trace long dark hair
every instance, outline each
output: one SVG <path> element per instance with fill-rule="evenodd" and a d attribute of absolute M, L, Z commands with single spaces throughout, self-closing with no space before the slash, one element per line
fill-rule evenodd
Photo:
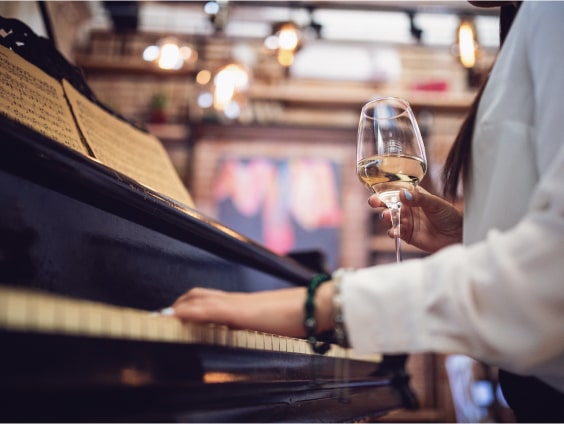
<path fill-rule="evenodd" d="M 471 106 L 450 150 L 446 160 L 442 175 L 443 183 L 443 193 L 444 197 L 454 200 L 457 196 L 458 188 L 461 176 L 463 182 L 467 182 L 469 178 L 471 154 L 472 139 L 478 106 L 484 89 L 487 82 L 487 77 L 482 84 Z M 514 5 L 505 5 L 500 8 L 500 46 L 502 45 L 521 4 L 520 1 Z"/>

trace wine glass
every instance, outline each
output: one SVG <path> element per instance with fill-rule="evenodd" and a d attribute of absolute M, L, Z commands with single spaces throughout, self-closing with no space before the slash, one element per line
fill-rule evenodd
<path fill-rule="evenodd" d="M 427 168 L 426 154 L 420 131 L 411 107 L 406 100 L 395 97 L 384 97 L 373 99 L 364 105 L 361 111 L 358 130 L 357 149 L 357 174 L 360 180 L 384 202 L 390 211 L 395 238 L 396 261 L 401 262 L 400 223 L 401 202 L 399 196 L 401 190 L 415 187 L 425 175 Z"/>

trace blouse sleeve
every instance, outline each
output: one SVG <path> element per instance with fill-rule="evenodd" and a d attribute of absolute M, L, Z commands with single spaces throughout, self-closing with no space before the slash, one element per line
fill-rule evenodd
<path fill-rule="evenodd" d="M 544 7 L 540 3 L 526 2 L 519 13 L 525 15 L 520 28 L 528 57 L 534 93 L 534 141 L 537 151 L 537 166 L 540 171 L 531 199 L 523 199 L 529 206 L 527 212 L 516 225 L 506 231 L 491 229 L 485 239 L 469 246 L 455 245 L 423 259 L 407 261 L 400 265 L 387 265 L 362 269 L 349 274 L 343 280 L 344 313 L 349 339 L 353 347 L 361 352 L 399 353 L 410 352 L 436 352 L 464 354 L 514 372 L 537 375 L 564 391 L 564 43 L 564 3 L 556 2 Z M 506 190 L 519 190 L 518 186 Z M 520 172 L 517 165 L 513 172 Z"/>

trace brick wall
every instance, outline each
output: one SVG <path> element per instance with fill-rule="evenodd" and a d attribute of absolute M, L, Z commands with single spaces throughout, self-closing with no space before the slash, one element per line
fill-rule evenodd
<path fill-rule="evenodd" d="M 324 157 L 337 163 L 340 169 L 342 188 L 341 202 L 343 213 L 343 224 L 340 230 L 340 252 L 341 266 L 352 267 L 365 266 L 367 257 L 366 245 L 368 238 L 366 221 L 368 209 L 367 200 L 368 192 L 357 179 L 355 172 L 356 142 L 354 130 L 317 130 L 280 127 L 230 128 L 226 127 L 208 128 L 201 137 L 197 137 L 194 153 L 194 163 L 192 179 L 192 194 L 199 209 L 210 216 L 216 216 L 212 191 L 218 159 L 225 155 L 242 156 L 254 155 L 275 158 L 310 157 Z"/>

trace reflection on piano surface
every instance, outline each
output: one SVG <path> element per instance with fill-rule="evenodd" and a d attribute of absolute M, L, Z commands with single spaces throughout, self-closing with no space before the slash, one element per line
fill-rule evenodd
<path fill-rule="evenodd" d="M 0 346 L 0 420 L 5 421 L 341 421 L 381 415 L 392 409 L 415 405 L 404 369 L 404 357 L 349 358 L 349 379 L 342 379 L 337 369 L 343 365 L 345 351 L 334 346 L 329 355 L 312 355 L 305 341 L 214 326 L 182 324 L 174 319 L 148 313 L 169 305 L 181 294 L 196 285 L 234 291 L 253 291 L 307 284 L 316 271 L 289 257 L 280 256 L 194 210 L 144 186 L 134 180 L 11 119 L 0 113 Z M 0 19 L 10 37 L 25 37 L 23 45 L 0 39 L 59 79 L 64 68 L 50 44 L 14 22 Z M 67 69 L 67 78 L 87 97 L 93 98 L 74 71 Z"/>

